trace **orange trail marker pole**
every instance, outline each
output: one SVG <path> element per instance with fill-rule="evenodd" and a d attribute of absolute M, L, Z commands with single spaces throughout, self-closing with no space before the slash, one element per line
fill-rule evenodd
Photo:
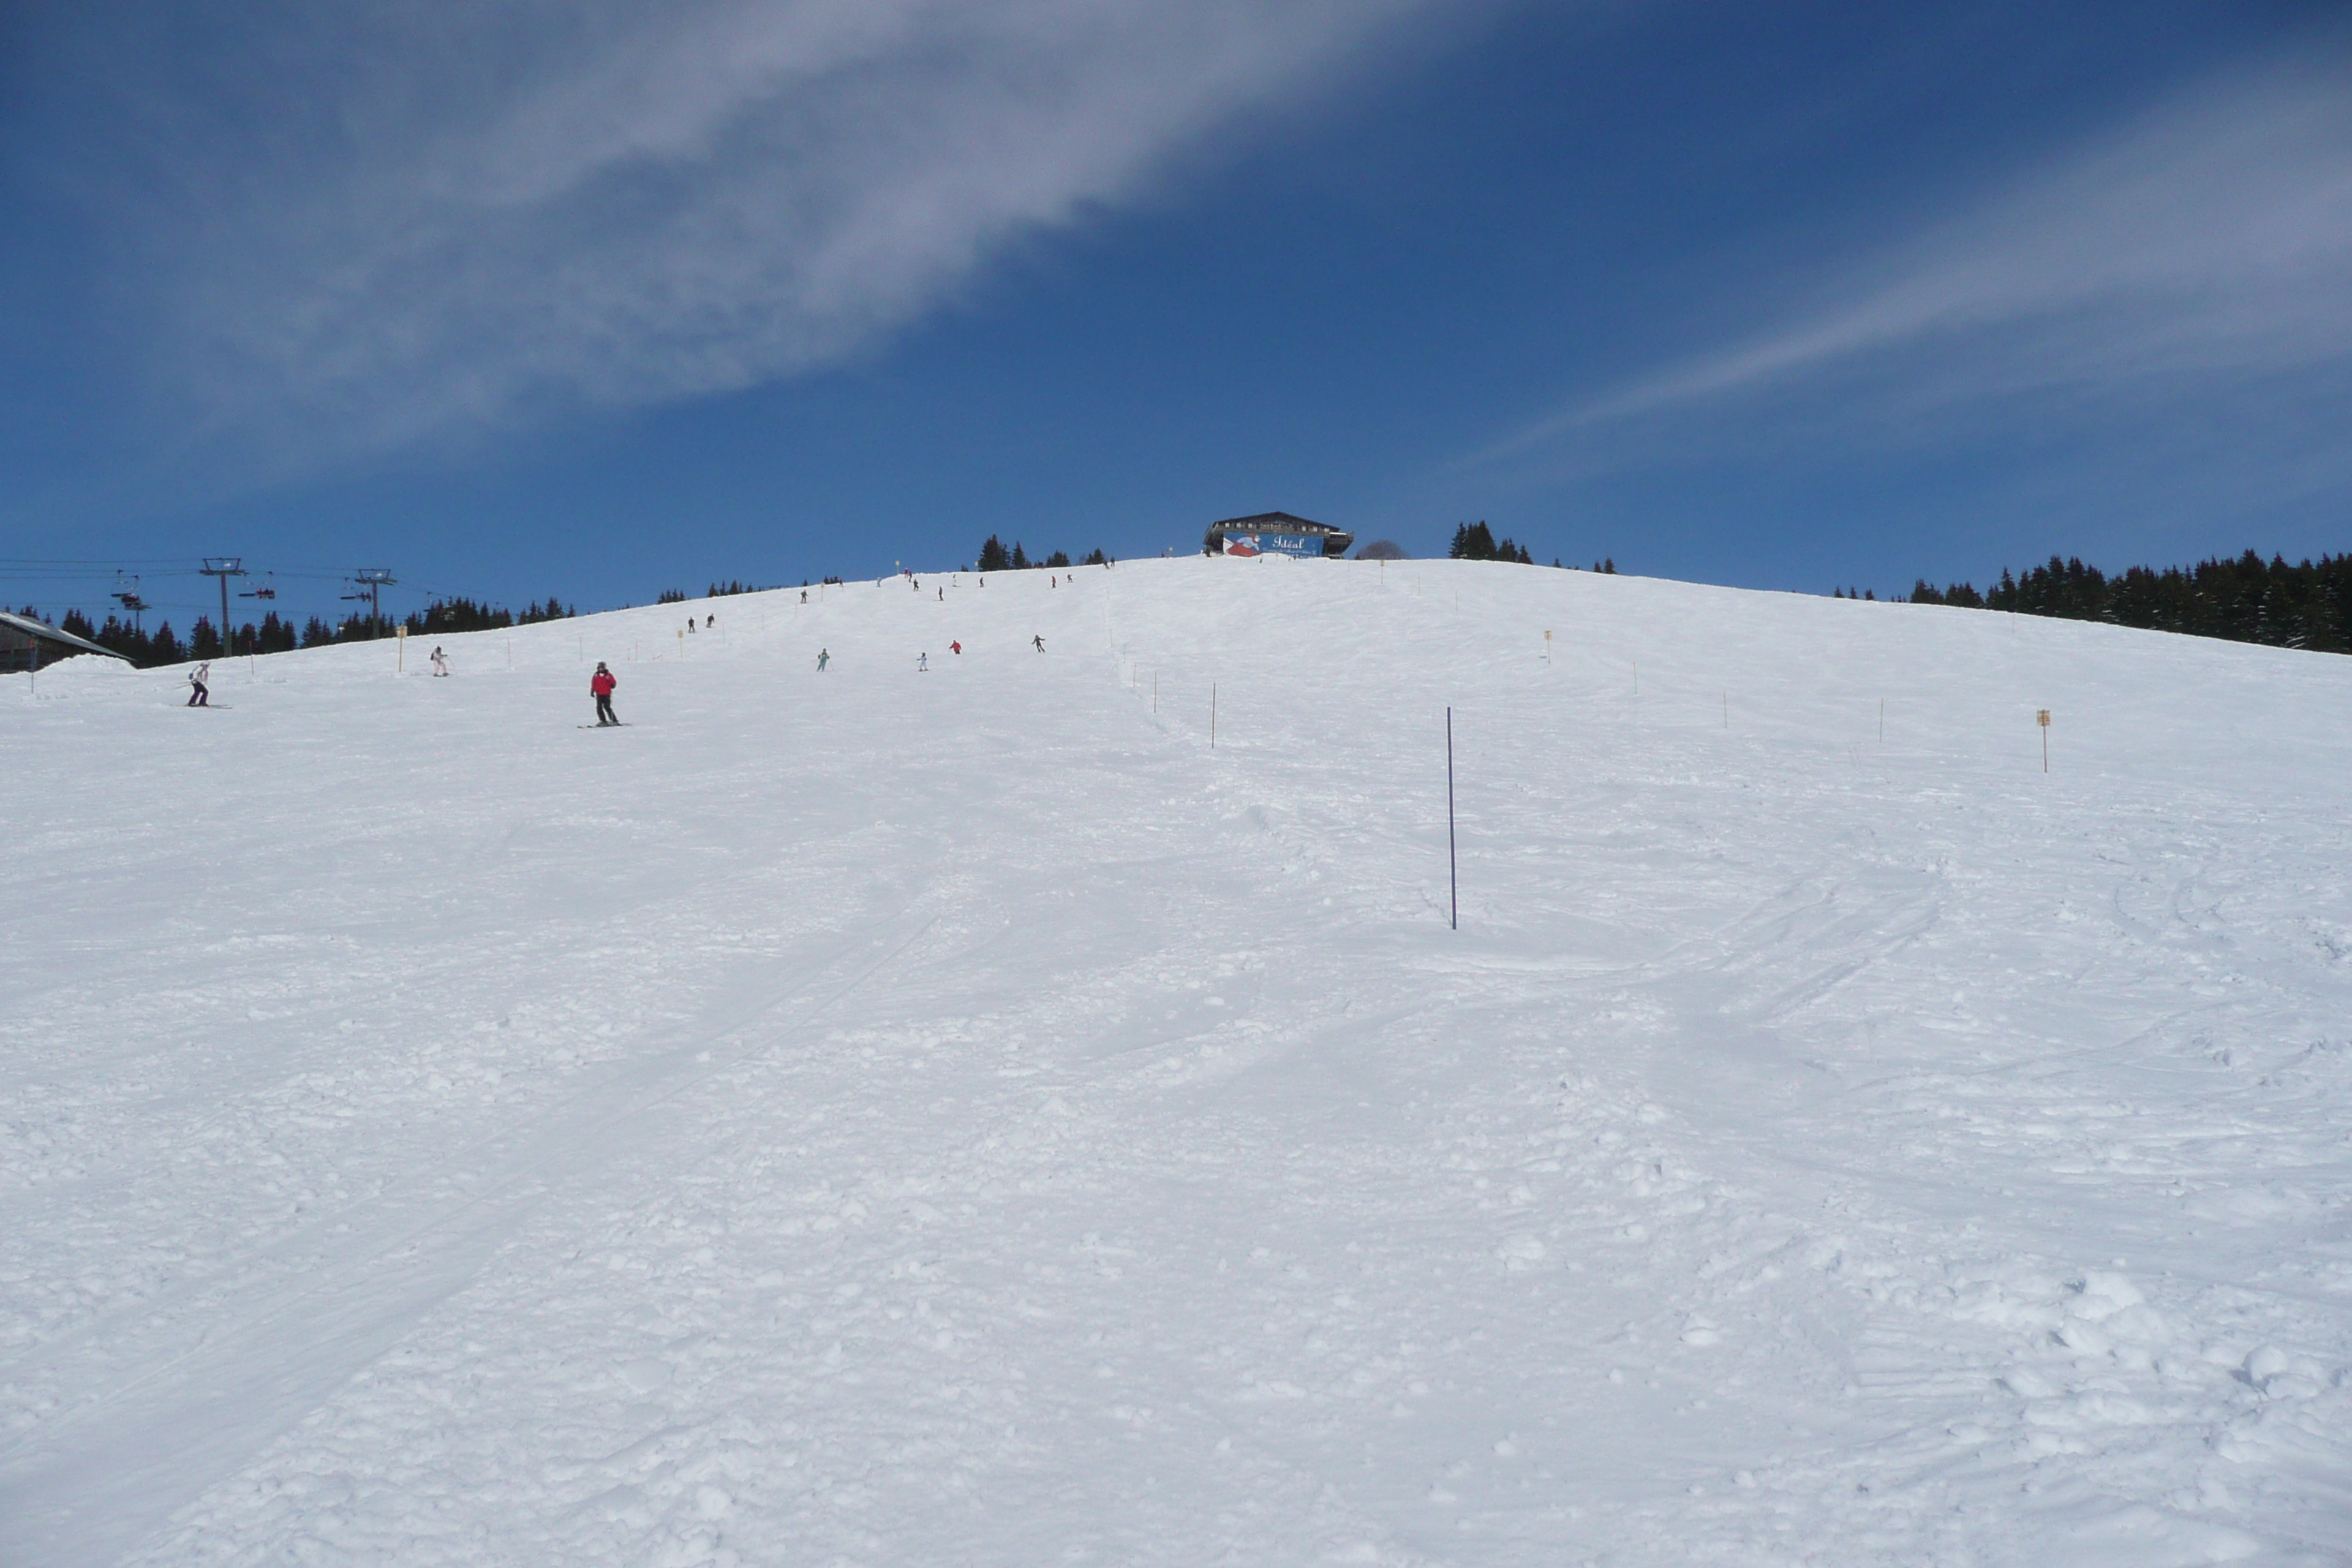
<path fill-rule="evenodd" d="M 2051 711 L 2046 709 L 2037 710 L 2037 723 L 2042 732 L 2042 770 L 2046 774 L 2049 771 L 2048 733 L 2051 723 Z"/>

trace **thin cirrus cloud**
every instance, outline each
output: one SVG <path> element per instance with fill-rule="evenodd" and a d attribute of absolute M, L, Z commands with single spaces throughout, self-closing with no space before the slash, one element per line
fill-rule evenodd
<path fill-rule="evenodd" d="M 1819 293 L 1833 300 L 1719 350 L 1576 402 L 1493 443 L 1478 461 L 1571 452 L 1584 468 L 1705 449 L 1709 421 L 1728 444 L 1798 421 L 1845 441 L 1928 444 L 2026 408 L 2063 419 L 2128 413 L 2314 376 L 2339 382 L 2352 366 L 2352 72 L 2274 65 L 2207 86 L 2060 158 L 1971 209 L 1853 265 L 1836 268 Z"/>
<path fill-rule="evenodd" d="M 932 307 L 1006 243 L 1133 193 L 1166 159 L 1253 106 L 1322 85 L 1400 33 L 1426 0 L 1203 0 L 1178 6 L 1122 0 L 714 0 L 664 7 L 509 4 L 420 9 L 408 16 L 289 29 L 237 107 L 214 104 L 157 184 L 186 194 L 184 218 L 153 226 L 168 349 L 159 368 L 196 428 L 274 447 L 293 465 L 476 435 L 581 405 L 626 407 L 746 387 L 836 360 Z"/>

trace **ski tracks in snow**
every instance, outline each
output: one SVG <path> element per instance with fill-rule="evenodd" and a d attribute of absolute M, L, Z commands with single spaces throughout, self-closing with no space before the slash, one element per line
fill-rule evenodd
<path fill-rule="evenodd" d="M 10 1552 L 30 1562 L 1339 1562 L 1400 1563 L 2331 1561 L 2346 1555 L 2347 1166 L 2352 963 L 2330 772 L 2283 742 L 2261 799 L 2216 762 L 2136 740 L 2241 690 L 2188 645 L 2154 705 L 2095 627 L 2053 630 L 2104 771 L 2043 782 L 2000 730 L 2043 671 L 1998 616 L 1927 616 L 1863 648 L 1868 688 L 1823 661 L 1884 606 L 1738 598 L 1635 580 L 1433 563 L 1388 574 L 1212 562 L 1123 565 L 1115 617 L 1097 575 L 921 596 L 859 586 L 731 639 L 629 677 L 664 739 L 584 755 L 526 737 L 541 679 L 577 700 L 574 637 L 506 687 L 400 689 L 355 777 L 297 765 L 361 680 L 337 648 L 244 714 L 266 766 L 207 829 L 270 821 L 236 891 L 278 923 L 166 910 L 236 983 L 151 966 L 121 993 L 68 956 L 103 925 L 71 895 L 77 867 L 118 892 L 177 859 L 163 837 L 98 831 L 68 805 L 28 844 L 69 922 L 19 1036 L 76 1037 L 11 1080 L 9 1297 Z M 1444 929 L 1444 706 L 1460 742 L 1464 930 Z M 952 626 L 971 650 L 913 683 L 898 645 Z M 1864 756 L 1854 721 L 1896 679 L 1895 744 Z M 537 798 L 427 811 L 503 767 Z M 768 697 L 822 638 L 836 668 Z M 388 894 L 323 871 L 326 861 L 403 879 Z M 137 920 L 106 962 L 140 963 Z"/>

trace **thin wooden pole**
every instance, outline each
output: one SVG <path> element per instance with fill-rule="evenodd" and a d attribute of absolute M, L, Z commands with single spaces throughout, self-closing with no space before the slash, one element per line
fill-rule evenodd
<path fill-rule="evenodd" d="M 1451 719 L 1452 710 L 1450 705 L 1446 710 L 1445 726 L 1448 804 L 1450 928 L 1458 931 L 1458 861 L 1456 848 L 1454 762 Z"/>

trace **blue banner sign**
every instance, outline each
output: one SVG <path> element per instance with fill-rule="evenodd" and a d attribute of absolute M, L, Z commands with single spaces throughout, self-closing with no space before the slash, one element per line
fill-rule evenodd
<path fill-rule="evenodd" d="M 1223 536 L 1225 554 L 1242 556 L 1272 553 L 1298 558 L 1320 559 L 1325 553 L 1325 542 L 1321 535 L 1265 532 L 1253 534 L 1229 533 Z"/>

